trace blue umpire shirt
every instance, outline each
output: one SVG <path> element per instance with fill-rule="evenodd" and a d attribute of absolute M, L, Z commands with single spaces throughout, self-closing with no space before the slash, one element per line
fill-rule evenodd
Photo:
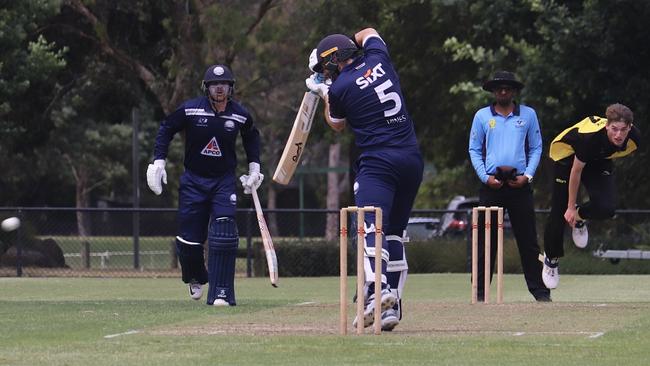
<path fill-rule="evenodd" d="M 542 152 L 542 141 L 538 119 L 535 110 L 523 104 L 516 104 L 513 112 L 505 117 L 496 112 L 493 104 L 477 111 L 473 119 L 469 141 L 469 155 L 474 168 L 479 178 L 483 183 L 487 183 L 489 175 L 495 175 L 497 166 L 510 166 L 516 168 L 518 173 L 522 173 L 528 176 L 534 176 L 539 163 Z"/>
<path fill-rule="evenodd" d="M 259 132 L 254 125 L 252 117 L 244 107 L 232 100 L 228 101 L 225 112 L 215 112 L 210 103 L 208 97 L 202 96 L 185 102 L 161 123 L 156 139 L 154 151 L 154 160 L 166 158 L 171 140 L 177 132 L 185 131 L 185 144 L 184 165 L 186 169 L 197 175 L 210 178 L 219 177 L 228 173 L 234 173 L 237 164 L 236 147 L 236 141 L 238 132 L 242 137 L 243 145 L 249 162 L 260 162 L 259 154 L 260 146 Z"/>

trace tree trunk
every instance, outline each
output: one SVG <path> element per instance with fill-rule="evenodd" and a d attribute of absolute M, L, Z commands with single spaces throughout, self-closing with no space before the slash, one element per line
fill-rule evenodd
<path fill-rule="evenodd" d="M 271 210 L 277 208 L 277 192 L 272 183 L 268 185 L 267 196 L 268 197 L 267 204 L 267 208 Z M 272 236 L 277 236 L 279 232 L 278 229 L 277 218 L 277 214 L 267 214 L 267 221 L 268 229 Z"/>
<path fill-rule="evenodd" d="M 326 206 L 328 210 L 338 210 L 340 206 L 339 174 L 337 171 L 329 171 L 327 174 L 327 193 Z M 325 238 L 329 241 L 336 241 L 338 236 L 339 231 L 338 224 L 339 226 L 338 214 L 334 213 L 328 213 L 327 216 Z M 328 168 L 335 168 L 340 166 L 340 162 L 341 144 L 338 142 L 329 146 Z"/>

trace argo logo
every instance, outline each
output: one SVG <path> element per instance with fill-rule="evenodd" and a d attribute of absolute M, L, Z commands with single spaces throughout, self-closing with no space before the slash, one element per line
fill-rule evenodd
<path fill-rule="evenodd" d="M 359 85 L 360 89 L 364 89 L 369 86 L 373 83 L 378 79 L 384 76 L 387 73 L 383 70 L 381 62 L 371 69 L 368 69 L 363 76 L 356 79 L 356 84 Z"/>

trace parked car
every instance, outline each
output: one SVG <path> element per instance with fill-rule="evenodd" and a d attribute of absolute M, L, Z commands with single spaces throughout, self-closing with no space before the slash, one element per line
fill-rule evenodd
<path fill-rule="evenodd" d="M 466 197 L 462 195 L 456 195 L 449 203 L 446 209 L 451 212 L 446 212 L 442 217 L 440 231 L 442 235 L 465 235 L 471 224 L 471 209 L 479 205 L 479 201 L 478 197 Z M 504 214 L 504 230 L 511 228 L 510 220 L 506 211 Z"/>
<path fill-rule="evenodd" d="M 425 241 L 441 235 L 441 222 L 439 218 L 427 217 L 410 217 L 408 223 L 406 230 L 410 241 Z"/>

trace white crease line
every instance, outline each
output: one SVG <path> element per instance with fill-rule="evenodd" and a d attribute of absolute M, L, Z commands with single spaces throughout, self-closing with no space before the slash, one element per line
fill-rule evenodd
<path fill-rule="evenodd" d="M 556 332 L 550 331 L 546 332 L 517 332 L 513 333 L 513 336 L 521 336 L 526 334 L 535 335 L 586 335 L 590 339 L 594 339 L 603 336 L 606 332 L 599 332 L 577 331 L 558 331 Z"/>
<path fill-rule="evenodd" d="M 117 337 L 125 335 L 135 334 L 141 332 L 137 330 L 131 330 L 122 333 L 112 334 L 104 336 L 105 339 L 108 339 Z"/>
<path fill-rule="evenodd" d="M 315 302 L 301 302 L 303 303 L 299 303 L 295 304 L 295 306 L 299 306 L 312 305 L 317 303 Z"/>

